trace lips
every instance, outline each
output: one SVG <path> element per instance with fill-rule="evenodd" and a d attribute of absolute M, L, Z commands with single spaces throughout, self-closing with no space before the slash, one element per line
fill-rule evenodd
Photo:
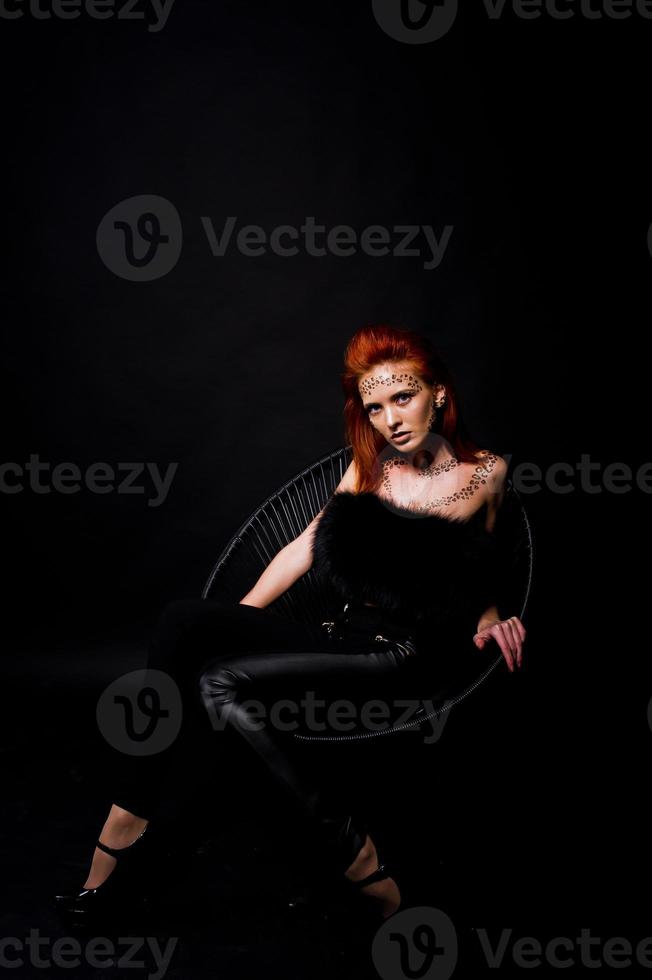
<path fill-rule="evenodd" d="M 393 440 L 399 440 L 412 434 L 408 431 L 406 431 L 404 432 L 395 433 L 392 437 Z"/>

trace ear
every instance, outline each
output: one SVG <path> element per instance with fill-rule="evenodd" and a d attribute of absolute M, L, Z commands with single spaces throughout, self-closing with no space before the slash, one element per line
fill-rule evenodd
<path fill-rule="evenodd" d="M 433 387 L 433 397 L 436 405 L 439 407 L 444 403 L 446 396 L 446 389 L 444 385 L 440 384 L 435 384 Z"/>

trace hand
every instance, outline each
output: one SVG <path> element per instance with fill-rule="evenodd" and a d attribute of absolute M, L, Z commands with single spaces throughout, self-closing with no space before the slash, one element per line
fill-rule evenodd
<path fill-rule="evenodd" d="M 499 645 L 503 656 L 509 668 L 513 672 L 517 666 L 522 667 L 522 645 L 526 636 L 526 631 L 518 617 L 513 616 L 506 620 L 499 620 L 491 624 L 474 634 L 473 641 L 479 649 L 483 649 L 486 643 L 493 638 Z"/>

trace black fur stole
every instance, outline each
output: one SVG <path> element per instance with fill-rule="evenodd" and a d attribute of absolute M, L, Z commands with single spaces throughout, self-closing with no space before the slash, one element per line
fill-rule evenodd
<path fill-rule="evenodd" d="M 420 515 L 386 503 L 373 493 L 338 492 L 330 498 L 317 525 L 313 540 L 313 565 L 317 573 L 329 580 L 342 599 L 375 603 L 401 619 L 413 619 L 419 622 L 434 618 L 443 622 L 462 616 L 478 615 L 496 601 L 496 548 L 494 538 L 484 527 L 484 506 L 469 519 Z"/>

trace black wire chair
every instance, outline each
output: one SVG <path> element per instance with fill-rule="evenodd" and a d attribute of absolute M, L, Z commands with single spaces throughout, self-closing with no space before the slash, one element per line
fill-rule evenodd
<path fill-rule="evenodd" d="M 264 501 L 231 538 L 216 562 L 203 589 L 202 598 L 221 598 L 237 602 L 250 590 L 276 553 L 300 534 L 323 507 L 341 480 L 352 458 L 352 448 L 348 446 L 339 449 L 315 462 L 290 480 Z M 523 619 L 530 594 L 533 568 L 533 543 L 530 525 L 524 506 L 512 483 L 508 480 L 495 531 L 502 542 L 502 567 L 499 611 L 520 609 L 519 618 Z M 341 609 L 342 601 L 332 587 L 311 569 L 266 608 L 302 624 L 309 635 L 323 643 L 324 636 L 321 623 L 332 619 L 334 611 Z M 410 721 L 391 724 L 373 731 L 359 730 L 336 736 L 294 731 L 293 738 L 306 741 L 341 741 L 359 740 L 416 729 L 459 702 L 481 684 L 503 660 L 499 652 L 489 666 L 482 660 L 484 669 L 451 698 L 429 711 L 421 706 Z"/>

